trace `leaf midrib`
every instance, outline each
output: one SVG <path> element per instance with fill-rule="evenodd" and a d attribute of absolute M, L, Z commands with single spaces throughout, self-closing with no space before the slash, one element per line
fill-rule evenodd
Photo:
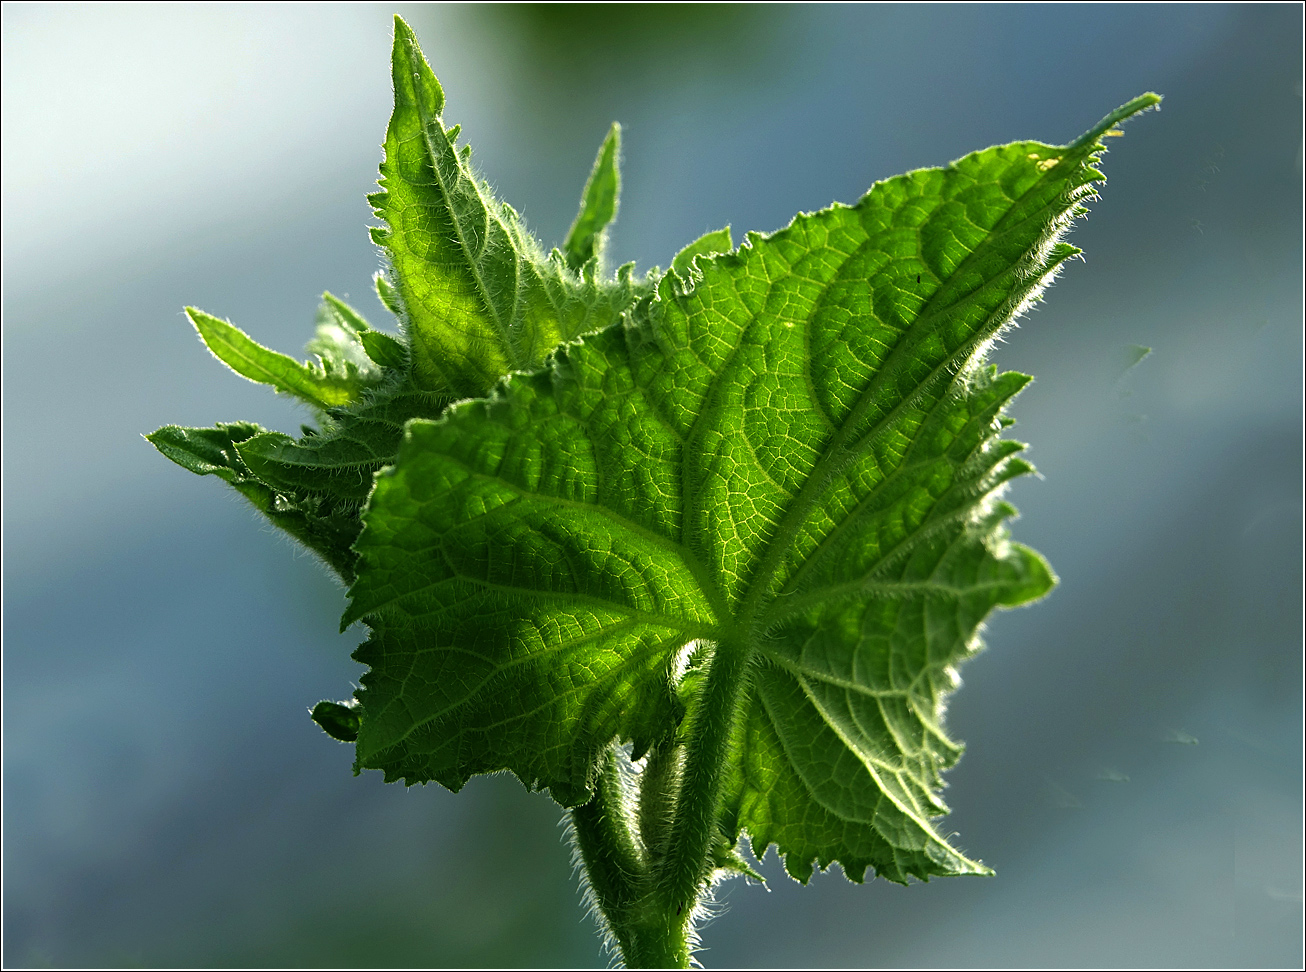
<path fill-rule="evenodd" d="M 769 542 L 735 618 L 736 626 L 751 635 L 748 640 L 753 646 L 760 642 L 756 628 L 762 601 L 790 546 L 831 480 L 857 451 L 847 444 L 892 369 L 892 365 L 914 346 L 912 336 L 919 333 L 920 326 L 951 308 L 943 308 L 931 313 L 930 306 L 947 287 L 941 285 L 926 303 L 903 338 L 896 343 L 832 438 Z M 1009 301 L 1004 301 L 967 342 L 946 358 L 862 438 L 864 442 L 881 433 L 892 419 L 945 369 L 955 365 L 991 336 L 993 318 L 1005 315 Z M 1057 165 L 1048 169 L 1013 201 L 978 248 L 971 251 L 942 283 L 954 280 L 987 254 L 993 242 L 1027 222 L 1030 217 L 1023 216 L 1015 226 L 1003 225 L 1018 208 L 1021 201 L 1037 190 L 1066 164 L 1067 156 L 1063 155 Z M 1000 273 L 983 277 L 985 286 L 1014 270 L 1020 264 L 1008 263 Z M 851 257 L 846 257 L 830 277 L 835 277 Z M 1031 280 L 1030 288 L 1036 287 L 1041 276 Z M 1054 203 L 1040 208 L 1040 213 L 1053 208 Z"/>
<path fill-rule="evenodd" d="M 466 229 L 456 207 L 452 203 L 451 194 L 440 168 L 435 145 L 432 138 L 432 126 L 438 126 L 443 136 L 444 129 L 439 119 L 432 119 L 428 112 L 414 79 L 414 103 L 421 123 L 422 137 L 435 178 L 444 197 L 447 209 L 457 229 L 458 242 L 477 285 L 481 300 L 499 334 L 501 345 L 509 357 L 512 371 L 522 370 L 524 362 L 512 337 L 510 325 L 505 325 L 498 308 L 493 300 L 478 263 L 468 245 Z M 412 40 L 408 38 L 404 48 L 411 68 L 416 75 L 425 63 Z M 486 229 L 484 245 L 488 245 L 490 233 L 489 223 L 498 219 L 481 197 L 475 178 L 469 174 L 469 181 L 478 198 L 486 215 Z M 512 248 L 515 275 L 518 284 L 514 288 L 514 301 L 520 301 L 521 258 L 514 244 Z M 456 168 L 461 170 L 463 162 L 445 137 L 446 146 L 453 155 Z"/>

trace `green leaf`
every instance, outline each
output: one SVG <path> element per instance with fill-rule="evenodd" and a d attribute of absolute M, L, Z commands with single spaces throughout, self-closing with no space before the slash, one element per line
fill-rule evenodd
<path fill-rule="evenodd" d="M 311 718 L 331 737 L 343 742 L 352 742 L 356 741 L 361 719 L 355 703 L 349 702 L 342 703 L 324 700 L 316 704 L 311 711 Z"/>
<path fill-rule="evenodd" d="M 285 355 L 260 346 L 234 325 L 189 306 L 185 312 L 205 344 L 216 357 L 238 374 L 254 382 L 273 386 L 278 391 L 292 395 L 321 410 L 347 404 L 357 398 L 360 384 L 357 377 L 345 373 L 343 358 L 339 372 L 331 366 L 319 372 Z M 314 350 L 329 355 L 334 367 L 337 353 L 344 354 L 335 345 L 334 338 L 320 334 Z"/>
<path fill-rule="evenodd" d="M 348 332 L 356 334 L 371 330 L 371 326 L 358 311 L 329 292 L 323 292 L 322 297 L 322 303 L 320 317 L 326 316 L 335 324 Z"/>
<path fill-rule="evenodd" d="M 275 435 L 252 423 L 220 423 L 212 429 L 166 426 L 145 437 L 163 454 L 184 468 L 201 475 L 215 475 L 229 483 L 272 522 L 316 553 L 348 582 L 352 581 L 355 556 L 351 548 L 361 526 L 357 515 L 352 517 L 330 498 L 302 489 L 279 490 L 261 479 L 245 462 L 251 444 Z"/>
<path fill-rule="evenodd" d="M 458 129 L 443 126 L 444 94 L 407 25 L 396 17 L 392 67 L 396 101 L 386 137 L 380 191 L 368 198 L 385 227 L 373 229 L 373 240 L 385 248 L 393 267 L 395 296 L 381 291 L 387 306 L 403 308 L 412 362 L 412 381 L 417 388 L 455 398 L 484 395 L 498 378 L 512 371 L 537 368 L 556 345 L 609 324 L 648 288 L 636 282 L 629 267 L 611 283 L 579 278 L 559 254 L 547 258 L 511 208 L 497 200 L 472 169 L 470 146 L 457 147 Z M 608 186 L 614 211 L 616 140 L 611 136 L 611 172 L 606 168 L 591 181 L 595 194 L 593 214 L 582 219 L 598 233 Z"/>
<path fill-rule="evenodd" d="M 599 150 L 590 176 L 582 194 L 581 207 L 564 243 L 563 250 L 567 266 L 577 272 L 592 260 L 601 256 L 606 237 L 606 230 L 616 216 L 620 189 L 619 159 L 620 145 L 620 125 L 613 123 Z"/>
<path fill-rule="evenodd" d="M 1030 471 L 1015 443 L 1000 438 L 1004 408 L 1029 378 L 988 368 L 984 350 L 1078 250 L 1058 241 L 1093 192 L 1103 131 L 1159 99 L 1144 95 L 1067 147 L 1020 141 L 876 184 L 859 203 L 800 216 L 773 236 L 751 234 L 733 254 L 691 254 L 692 273 L 669 275 L 619 323 L 557 351 L 544 371 L 507 377 L 488 399 L 453 406 L 440 420 L 409 422 L 395 465 L 379 474 L 358 542 L 358 575 L 343 623 L 368 622 L 356 763 L 411 783 L 435 780 L 456 790 L 471 774 L 507 769 L 570 806 L 587 800 L 611 739 L 631 740 L 636 760 L 656 742 L 695 724 L 702 670 L 715 670 L 717 652 L 745 652 L 721 670 L 745 672 L 717 814 L 721 847 L 748 833 L 758 856 L 774 842 L 799 880 L 837 860 L 855 881 L 870 867 L 890 880 L 987 871 L 949 845 L 932 823 L 943 811 L 940 775 L 961 753 L 942 727 L 943 705 L 988 613 L 1045 595 L 1056 581 L 1042 557 L 1008 539 L 1002 523 L 1015 512 L 999 498 L 1009 480 Z"/>
<path fill-rule="evenodd" d="M 381 377 L 361 340 L 362 333 L 372 333 L 368 324 L 356 311 L 329 293 L 325 293 L 318 309 L 315 336 L 305 347 L 306 352 L 317 357 L 318 367 L 308 366 L 309 372 L 348 390 L 348 398 L 332 404 L 338 407 L 358 400 L 365 389 L 378 383 Z"/>
<path fill-rule="evenodd" d="M 319 310 L 318 336 L 308 345 L 307 350 L 318 353 L 325 367 L 335 364 L 338 369 L 345 369 L 374 378 L 373 364 L 403 372 L 407 371 L 408 353 L 406 344 L 392 335 L 373 329 L 360 313 L 328 292 L 323 294 L 323 302 Z M 378 273 L 375 279 L 383 302 L 391 297 L 392 288 L 383 295 L 380 289 L 385 275 Z"/>
<path fill-rule="evenodd" d="M 360 334 L 360 340 L 367 354 L 376 364 L 400 371 L 405 371 L 408 363 L 408 349 L 401 341 L 383 332 L 377 331 L 368 331 Z"/>
<path fill-rule="evenodd" d="M 183 467 L 199 475 L 215 475 L 230 483 L 249 475 L 239 456 L 236 445 L 266 431 L 254 423 L 239 422 L 234 423 L 222 423 L 211 429 L 184 428 L 171 425 L 163 427 L 144 437 L 167 457 Z"/>
<path fill-rule="evenodd" d="M 382 304 L 397 317 L 404 321 L 406 316 L 402 304 L 402 299 L 397 289 L 384 271 L 378 271 L 373 278 L 377 295 Z"/>
<path fill-rule="evenodd" d="M 146 438 L 164 454 L 192 472 L 217 475 L 227 481 L 276 524 L 319 555 L 349 583 L 353 578 L 353 543 L 361 529 L 360 510 L 371 488 L 373 472 L 392 459 L 408 417 L 436 417 L 445 403 L 426 394 L 403 390 L 402 384 L 387 380 L 365 348 L 363 335 L 398 346 L 378 345 L 384 353 L 404 361 L 404 347 L 394 339 L 373 330 L 358 312 L 328 292 L 319 307 L 316 334 L 306 349 L 317 356 L 318 365 L 307 365 L 258 345 L 231 324 L 190 308 L 187 312 L 209 349 L 238 373 L 299 397 L 319 410 L 323 428 L 308 428 L 300 440 L 247 423 L 220 424 L 212 429 L 185 429 L 167 425 Z"/>
<path fill-rule="evenodd" d="M 316 435 L 300 441 L 276 432 L 263 433 L 236 447 L 245 464 L 260 481 L 288 494 L 300 492 L 329 493 L 361 505 L 372 488 L 372 473 L 390 458 L 400 430 L 394 427 L 391 436 L 367 438 L 347 433 L 326 436 Z"/>

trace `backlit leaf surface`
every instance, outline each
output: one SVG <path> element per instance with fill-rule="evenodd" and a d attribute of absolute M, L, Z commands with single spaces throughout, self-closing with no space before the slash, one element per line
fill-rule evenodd
<path fill-rule="evenodd" d="M 1001 436 L 1004 408 L 1029 379 L 983 364 L 984 349 L 1077 250 L 1057 240 L 1102 176 L 1093 166 L 1107 127 L 1154 102 L 1146 96 L 1109 117 L 1071 147 L 1018 142 L 878 183 L 859 203 L 801 216 L 772 236 L 750 234 L 737 252 L 712 255 L 712 240 L 620 322 L 556 353 L 542 372 L 507 377 L 487 399 L 461 403 L 436 422 L 410 422 L 395 465 L 379 475 L 358 545 L 360 570 L 344 622 L 368 621 L 357 763 L 412 782 L 434 780 L 456 789 L 472 774 L 507 769 L 571 806 L 587 800 L 600 753 L 613 737 L 633 741 L 635 757 L 684 721 L 677 685 L 688 654 L 704 665 L 716 644 L 745 644 L 754 662 L 745 710 L 738 725 L 720 827 L 726 840 L 747 832 L 758 854 L 775 842 L 799 879 L 836 860 L 857 880 L 868 866 L 891 880 L 984 871 L 936 833 L 941 775 L 961 754 L 942 726 L 944 702 L 988 612 L 1042 597 L 1055 581 L 1042 557 L 1009 540 L 1002 523 L 1015 512 L 998 497 L 1007 482 L 1031 468 Z"/>
<path fill-rule="evenodd" d="M 869 868 L 891 880 L 986 871 L 937 833 L 942 775 L 962 752 L 943 727 L 944 704 L 989 612 L 1040 598 L 1056 581 L 1041 556 L 1008 539 L 1003 489 L 1031 468 L 1002 434 L 1007 406 L 1029 379 L 985 364 L 984 350 L 1078 250 L 1058 240 L 1092 194 L 1102 134 L 1160 99 L 1136 98 L 1070 146 L 1016 142 L 878 183 L 857 203 L 802 215 L 774 235 L 749 234 L 736 249 L 727 227 L 682 249 L 665 275 L 638 281 L 629 266 L 605 278 L 601 250 L 618 202 L 619 129 L 603 142 L 567 241 L 547 255 L 511 208 L 492 197 L 444 116 L 444 94 L 403 21 L 397 21 L 392 63 L 395 99 L 374 206 L 389 267 L 375 282 L 400 331 L 378 331 L 340 299 L 325 294 L 306 364 L 263 347 L 222 319 L 189 311 L 206 345 L 237 373 L 302 399 L 318 421 L 297 438 L 247 423 L 157 430 L 149 441 L 185 469 L 224 479 L 351 583 L 344 625 L 363 620 L 371 633 L 355 656 L 370 667 L 354 700 L 318 703 L 312 715 L 336 739 L 356 742 L 357 766 L 457 789 L 476 773 L 508 770 L 571 807 L 587 802 L 613 740 L 631 743 L 633 759 L 689 736 L 716 651 L 744 652 L 742 700 L 723 766 L 714 861 L 739 870 L 729 848 L 747 834 L 758 857 L 774 843 L 799 880 L 836 861 L 856 881 Z"/>

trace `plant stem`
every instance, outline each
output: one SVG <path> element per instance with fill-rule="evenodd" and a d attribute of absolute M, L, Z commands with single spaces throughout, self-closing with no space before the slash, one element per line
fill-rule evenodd
<path fill-rule="evenodd" d="M 633 968 L 688 968 L 689 955 L 686 930 L 660 916 L 650 885 L 646 857 L 630 829 L 631 795 L 619 768 L 620 755 L 614 743 L 605 754 L 594 797 L 589 803 L 570 811 L 574 832 L 589 888 L 604 924 L 616 939 L 626 965 Z"/>
<path fill-rule="evenodd" d="M 639 834 L 649 860 L 656 861 L 664 856 L 680 780 L 680 757 L 683 749 L 674 731 L 648 753 L 640 779 L 638 816 Z"/>
<path fill-rule="evenodd" d="M 707 888 L 715 866 L 714 850 L 722 836 L 718 823 L 721 798 L 725 780 L 724 767 L 729 744 L 737 723 L 741 700 L 748 694 L 751 651 L 745 641 L 723 640 L 716 645 L 701 695 L 696 703 L 678 796 L 663 859 L 656 862 L 655 881 L 664 901 L 683 921 L 687 930 L 692 911 Z"/>
<path fill-rule="evenodd" d="M 626 965 L 633 968 L 689 968 L 692 917 L 713 875 L 720 838 L 718 818 L 724 781 L 724 760 L 736 725 L 740 701 L 748 690 L 749 653 L 746 644 L 724 641 L 716 645 L 702 692 L 695 704 L 681 773 L 678 749 L 670 739 L 651 751 L 640 788 L 638 809 L 633 806 L 633 794 L 621 774 L 615 745 L 606 753 L 593 800 L 571 811 L 577 846 L 596 905 L 619 946 Z M 642 841 L 632 832 L 631 822 L 638 819 Z"/>
<path fill-rule="evenodd" d="M 641 852 L 629 827 L 624 782 L 621 777 L 614 744 L 604 754 L 594 797 L 586 804 L 571 810 L 577 848 L 580 853 L 589 887 L 602 914 L 612 923 L 613 916 L 622 914 L 639 894 L 639 885 L 646 869 Z"/>

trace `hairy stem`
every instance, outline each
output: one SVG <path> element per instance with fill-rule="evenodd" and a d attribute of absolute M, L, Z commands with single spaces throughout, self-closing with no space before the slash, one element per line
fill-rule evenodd
<path fill-rule="evenodd" d="M 570 811 L 577 849 L 580 853 L 589 887 L 602 914 L 612 923 L 614 916 L 622 914 L 639 894 L 639 887 L 646 868 L 641 850 L 629 827 L 628 798 L 618 762 L 618 754 L 614 743 L 604 754 L 594 797 L 587 803 Z"/>
<path fill-rule="evenodd" d="M 718 817 L 724 780 L 724 766 L 730 740 L 736 726 L 741 699 L 747 695 L 750 681 L 748 674 L 751 653 L 746 643 L 725 639 L 716 645 L 687 745 L 682 780 L 664 858 L 658 862 L 658 884 L 671 903 L 688 914 L 703 893 L 714 869 L 714 849 L 719 841 Z"/>
<path fill-rule="evenodd" d="M 641 915 L 657 938 L 677 943 L 677 966 L 688 968 L 693 921 L 699 902 L 709 887 L 716 864 L 716 850 L 722 839 L 718 822 L 727 752 L 738 718 L 741 700 L 748 693 L 750 651 L 745 643 L 725 640 L 717 642 L 702 691 L 696 702 L 681 767 L 677 751 L 654 751 L 640 798 L 658 812 L 644 812 L 640 819 L 657 838 L 652 850 L 649 873 L 650 893 Z M 669 803 L 672 808 L 669 821 L 661 809 Z"/>
<path fill-rule="evenodd" d="M 674 732 L 653 748 L 647 757 L 640 781 L 638 816 L 640 837 L 650 860 L 656 861 L 664 856 L 679 780 L 679 773 L 682 750 Z"/>
<path fill-rule="evenodd" d="M 717 643 L 694 714 L 687 744 L 681 747 L 670 737 L 651 751 L 640 782 L 638 804 L 620 769 L 621 752 L 614 745 L 606 752 L 593 800 L 571 811 L 577 846 L 594 901 L 628 968 L 688 968 L 691 955 L 692 917 L 716 870 L 716 851 L 723 837 L 718 824 L 726 753 L 748 685 L 749 652 L 745 644 L 725 641 Z M 630 827 L 637 820 L 638 836 Z"/>
<path fill-rule="evenodd" d="M 632 794 L 623 778 L 619 761 L 624 757 L 613 743 L 605 753 L 594 797 L 586 804 L 570 811 L 577 849 L 580 855 L 586 880 L 602 923 L 616 940 L 626 966 L 634 968 L 688 968 L 689 953 L 685 930 L 659 919 L 650 886 L 646 856 L 631 829 Z"/>

